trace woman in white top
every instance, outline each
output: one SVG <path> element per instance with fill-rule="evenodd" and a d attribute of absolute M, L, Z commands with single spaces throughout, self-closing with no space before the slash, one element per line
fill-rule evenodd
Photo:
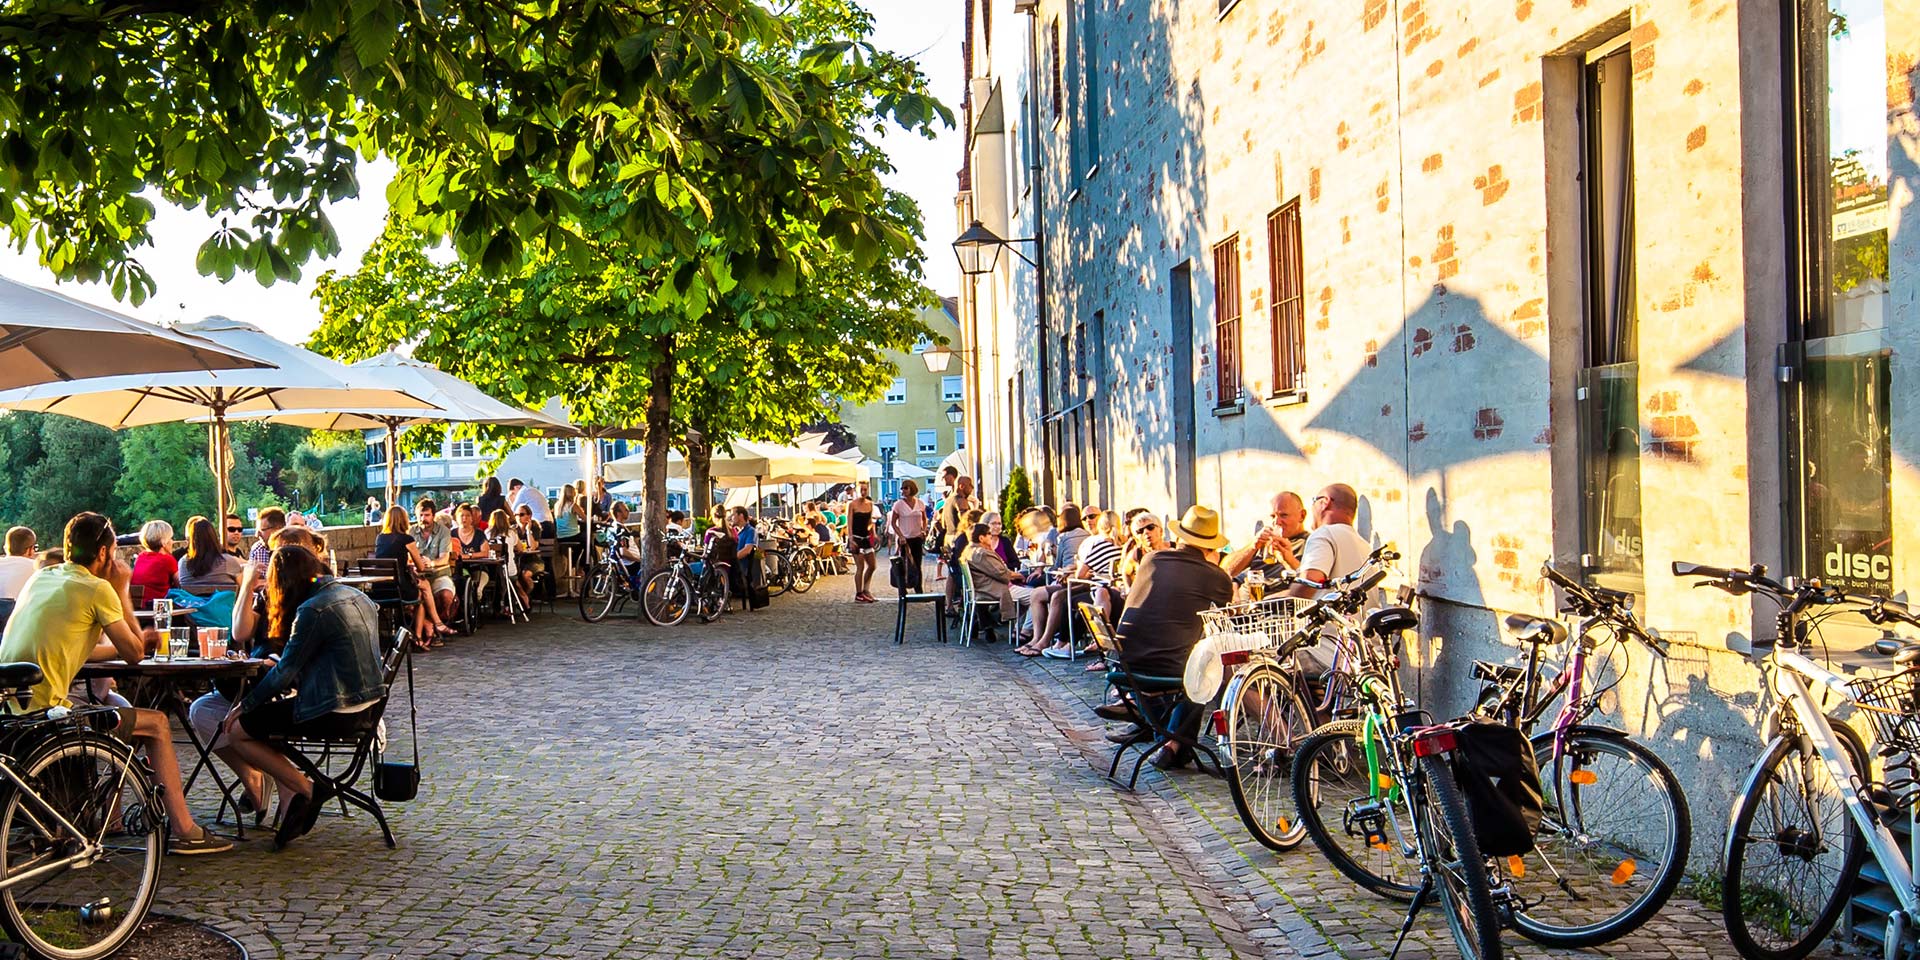
<path fill-rule="evenodd" d="M 901 480 L 901 497 L 895 501 L 888 513 L 887 528 L 896 538 L 896 556 L 905 557 L 907 588 L 908 592 L 919 592 L 922 587 L 921 575 L 927 526 L 926 509 L 918 497 L 918 485 L 913 479 Z"/>

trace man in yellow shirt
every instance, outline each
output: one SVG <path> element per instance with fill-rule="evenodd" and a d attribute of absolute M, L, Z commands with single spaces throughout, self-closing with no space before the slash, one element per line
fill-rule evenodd
<path fill-rule="evenodd" d="M 128 589 L 130 570 L 115 554 L 115 534 L 108 519 L 90 511 L 71 518 L 64 532 L 65 563 L 41 571 L 27 583 L 0 639 L 0 662 L 35 662 L 45 677 L 32 688 L 29 711 L 68 705 L 68 692 L 82 666 L 90 660 L 122 659 L 129 663 L 141 662 L 149 651 L 148 641 L 124 612 L 133 609 Z M 145 749 L 170 820 L 172 853 L 188 855 L 224 852 L 233 847 L 195 823 L 186 803 L 167 716 L 151 709 L 121 708 L 117 734 Z"/>

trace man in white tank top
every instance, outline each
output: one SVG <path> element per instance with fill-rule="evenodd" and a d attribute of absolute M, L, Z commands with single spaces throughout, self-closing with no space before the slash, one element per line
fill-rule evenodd
<path fill-rule="evenodd" d="M 1371 546 L 1352 526 L 1358 503 L 1357 493 L 1351 486 L 1336 482 L 1322 489 L 1309 505 L 1314 527 L 1300 551 L 1300 574 L 1288 591 L 1291 596 L 1312 597 L 1331 581 L 1352 573 L 1362 565 L 1371 553 Z"/>

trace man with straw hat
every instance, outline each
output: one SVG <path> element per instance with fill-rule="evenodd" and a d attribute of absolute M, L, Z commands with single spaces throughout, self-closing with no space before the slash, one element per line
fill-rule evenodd
<path fill-rule="evenodd" d="M 1135 673 L 1160 676 L 1181 676 L 1190 652 L 1203 635 L 1199 612 L 1231 602 L 1234 585 L 1218 560 L 1229 539 L 1222 533 L 1219 514 L 1211 508 L 1195 504 L 1171 529 L 1178 546 L 1149 554 L 1138 567 L 1115 635 L 1127 668 Z M 1176 737 L 1189 745 L 1197 735 L 1206 710 L 1180 697 L 1168 725 Z M 1170 743 L 1151 758 L 1156 767 L 1168 769 L 1192 762 L 1191 746 Z"/>

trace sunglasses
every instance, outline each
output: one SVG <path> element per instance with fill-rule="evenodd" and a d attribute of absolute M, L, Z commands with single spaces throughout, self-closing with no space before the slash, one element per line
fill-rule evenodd
<path fill-rule="evenodd" d="M 1146 524 L 1134 528 L 1133 533 L 1136 535 L 1141 535 L 1157 531 L 1160 527 L 1156 524 Z"/>
<path fill-rule="evenodd" d="M 1330 502 L 1331 498 L 1325 495 L 1315 496 L 1312 503 L 1316 505 L 1322 502 Z"/>
<path fill-rule="evenodd" d="M 226 527 L 226 532 L 231 533 L 243 533 L 243 527 L 238 526 Z"/>

